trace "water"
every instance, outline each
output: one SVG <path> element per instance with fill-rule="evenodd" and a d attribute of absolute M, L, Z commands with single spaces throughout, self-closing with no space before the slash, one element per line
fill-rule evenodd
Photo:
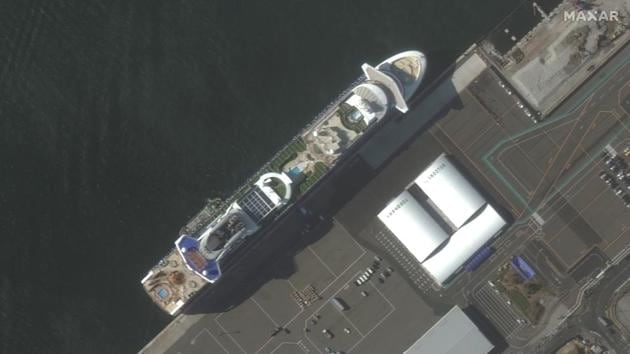
<path fill-rule="evenodd" d="M 1 0 L 0 13 L 0 353 L 135 353 L 170 320 L 144 294 L 138 280 L 167 251 L 183 223 L 201 207 L 206 196 L 226 196 L 357 75 L 364 60 L 373 64 L 395 52 L 415 48 L 425 51 L 430 62 L 429 81 L 520 2 L 501 0 L 478 2 L 455 0 L 393 1 L 293 0 L 261 1 L 214 0 L 210 1 Z"/>

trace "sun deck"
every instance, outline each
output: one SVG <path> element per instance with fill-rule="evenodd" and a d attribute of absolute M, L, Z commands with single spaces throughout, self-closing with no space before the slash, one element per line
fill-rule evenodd
<path fill-rule="evenodd" d="M 175 249 L 172 249 L 167 256 L 162 259 L 159 264 L 152 269 L 142 281 L 143 286 L 146 292 L 150 295 L 154 302 L 170 314 L 174 314 L 178 312 L 183 305 L 208 283 L 205 280 L 193 272 L 186 268 L 182 259 Z"/>

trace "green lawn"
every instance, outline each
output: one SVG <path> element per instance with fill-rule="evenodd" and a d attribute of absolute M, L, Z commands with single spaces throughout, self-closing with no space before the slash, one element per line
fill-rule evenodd
<path fill-rule="evenodd" d="M 529 302 L 525 296 L 519 291 L 515 289 L 511 289 L 507 291 L 507 295 L 514 304 L 526 315 L 529 311 Z"/>
<path fill-rule="evenodd" d="M 317 162 L 314 167 L 313 172 L 307 174 L 305 179 L 299 184 L 298 188 L 300 194 L 302 194 L 309 190 L 328 170 L 328 168 L 325 164 L 321 162 Z"/>
<path fill-rule="evenodd" d="M 286 188 L 284 184 L 279 182 L 272 185 L 272 189 L 281 197 L 283 197 L 286 192 Z"/>
<path fill-rule="evenodd" d="M 270 162 L 269 165 L 272 171 L 281 172 L 283 167 L 289 162 L 297 157 L 299 153 L 306 150 L 306 145 L 302 138 L 297 138 L 289 144 L 284 147 Z"/>

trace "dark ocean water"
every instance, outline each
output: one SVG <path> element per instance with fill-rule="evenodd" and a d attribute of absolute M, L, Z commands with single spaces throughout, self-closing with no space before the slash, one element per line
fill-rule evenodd
<path fill-rule="evenodd" d="M 206 196 L 226 196 L 343 88 L 360 74 L 360 63 L 374 63 L 398 51 L 417 47 L 428 55 L 431 80 L 473 42 L 489 31 L 519 0 L 466 1 L 458 0 L 305 1 L 301 0 L 251 1 L 227 0 L 186 1 L 0 0 L 0 353 L 129 353 L 137 351 L 169 321 L 142 291 L 139 281 L 170 247 L 181 225 L 201 207 Z"/>

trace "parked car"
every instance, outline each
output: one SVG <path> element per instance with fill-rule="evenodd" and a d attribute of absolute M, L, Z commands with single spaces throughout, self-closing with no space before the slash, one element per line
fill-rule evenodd
<path fill-rule="evenodd" d="M 610 187 L 614 189 L 615 188 L 617 187 L 617 182 L 611 177 L 609 178 L 604 179 L 605 183 Z"/>
<path fill-rule="evenodd" d="M 624 194 L 624 190 L 620 187 L 619 187 L 615 189 L 615 194 L 620 197 L 622 197 Z"/>
<path fill-rule="evenodd" d="M 602 316 L 598 316 L 597 319 L 600 324 L 605 327 L 609 327 L 612 324 L 610 320 L 609 319 Z"/>
<path fill-rule="evenodd" d="M 609 168 L 614 165 L 614 160 L 612 156 L 607 156 L 603 158 L 603 161 L 608 168 Z"/>
<path fill-rule="evenodd" d="M 623 172 L 623 171 L 618 165 L 614 164 L 610 166 L 609 165 L 609 169 L 612 174 L 617 175 L 620 171 Z"/>

